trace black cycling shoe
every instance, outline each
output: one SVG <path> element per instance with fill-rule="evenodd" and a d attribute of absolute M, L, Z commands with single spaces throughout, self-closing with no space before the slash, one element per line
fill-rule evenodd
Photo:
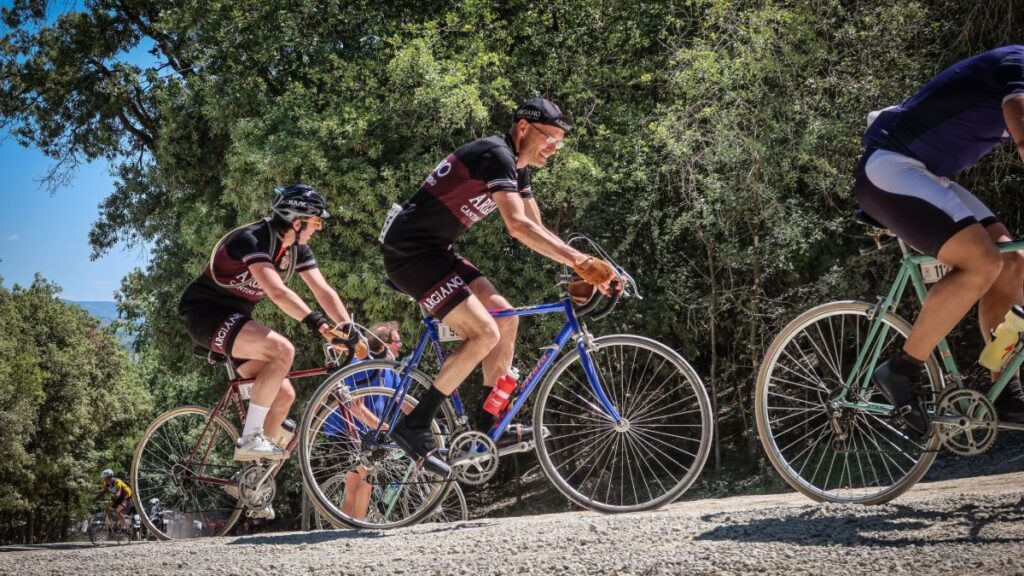
<path fill-rule="evenodd" d="M 1014 379 L 1009 382 L 994 403 L 1000 421 L 1013 423 L 1024 424 L 1024 389 L 1019 379 Z"/>
<path fill-rule="evenodd" d="M 894 415 L 899 415 L 903 420 L 909 432 L 919 440 L 925 440 L 931 435 L 932 429 L 930 418 L 921 395 L 921 382 L 898 372 L 891 370 L 889 360 L 877 367 L 872 376 L 872 381 L 875 386 L 894 407 Z"/>
<path fill-rule="evenodd" d="M 388 436 L 411 458 L 415 460 L 422 460 L 425 469 L 447 479 L 451 474 L 451 467 L 437 456 L 437 448 L 433 433 L 429 427 L 419 428 L 411 428 L 406 425 L 404 415 L 397 422 L 388 432 Z"/>

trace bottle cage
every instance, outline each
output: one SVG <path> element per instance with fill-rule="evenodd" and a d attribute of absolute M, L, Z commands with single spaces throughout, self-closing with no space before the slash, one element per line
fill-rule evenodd
<path fill-rule="evenodd" d="M 214 267 L 214 261 L 217 253 L 228 239 L 239 230 L 260 222 L 259 220 L 239 226 L 228 232 L 218 240 L 211 253 L 209 260 L 210 275 L 216 285 L 227 289 L 245 287 L 255 283 L 256 279 L 251 276 L 243 282 L 232 284 L 224 284 L 217 279 Z M 286 269 L 281 272 L 282 279 L 286 284 L 293 277 L 296 265 L 297 245 L 293 243 L 288 249 L 288 264 Z M 276 252 L 278 240 L 277 235 L 271 225 L 271 220 L 269 217 L 261 220 L 269 227 L 270 245 L 270 253 L 273 257 Z"/>

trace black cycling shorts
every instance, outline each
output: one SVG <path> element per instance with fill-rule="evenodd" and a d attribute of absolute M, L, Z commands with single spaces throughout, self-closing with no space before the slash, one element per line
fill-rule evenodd
<path fill-rule="evenodd" d="M 471 294 L 468 287 L 469 283 L 483 275 L 476 266 L 450 249 L 433 251 L 408 256 L 400 254 L 386 246 L 382 245 L 385 270 L 389 279 L 402 291 L 416 299 L 426 312 L 435 318 L 442 319 L 453 309 L 468 298 Z"/>
<path fill-rule="evenodd" d="M 114 498 L 112 502 L 111 507 L 115 509 L 119 507 L 123 504 L 127 504 L 130 498 L 127 494 L 122 491 L 121 493 Z"/>
<path fill-rule="evenodd" d="M 224 356 L 231 356 L 230 352 L 237 336 L 243 326 L 252 319 L 249 314 L 221 306 L 194 301 L 180 305 L 179 312 L 185 323 L 186 329 L 193 342 L 202 347 Z"/>
<path fill-rule="evenodd" d="M 935 257 L 946 241 L 960 231 L 976 223 L 986 227 L 998 222 L 992 211 L 969 191 L 955 182 L 930 172 L 920 161 L 898 153 L 879 149 L 868 149 L 863 155 L 855 170 L 854 194 L 859 204 L 868 214 L 881 223 L 914 248 Z"/>

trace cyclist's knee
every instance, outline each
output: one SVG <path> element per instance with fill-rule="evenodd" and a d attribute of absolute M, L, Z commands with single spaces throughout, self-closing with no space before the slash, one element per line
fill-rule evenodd
<path fill-rule="evenodd" d="M 276 397 L 275 402 L 290 406 L 293 402 L 296 396 L 294 388 L 289 379 L 284 379 Z"/>
<path fill-rule="evenodd" d="M 996 249 L 993 246 L 991 250 L 986 250 L 981 252 L 971 267 L 979 281 L 983 283 L 987 287 L 992 285 L 1001 274 L 1004 266 L 1004 260 Z"/>
<path fill-rule="evenodd" d="M 1002 253 L 1002 265 L 1001 276 L 1014 279 L 1016 284 L 1020 284 L 1024 279 L 1024 254 L 1020 251 Z"/>
<path fill-rule="evenodd" d="M 275 334 L 268 338 L 266 348 L 270 361 L 285 364 L 290 367 L 293 362 L 295 353 L 294 345 L 288 340 L 282 336 Z"/>
<path fill-rule="evenodd" d="M 473 345 L 487 352 L 494 348 L 499 342 L 501 333 L 496 322 L 488 317 L 487 321 L 481 323 L 477 326 L 467 335 L 466 340 Z"/>
<path fill-rule="evenodd" d="M 502 334 L 517 333 L 519 322 L 519 318 L 514 316 L 510 317 L 506 317 L 495 320 L 499 331 Z"/>

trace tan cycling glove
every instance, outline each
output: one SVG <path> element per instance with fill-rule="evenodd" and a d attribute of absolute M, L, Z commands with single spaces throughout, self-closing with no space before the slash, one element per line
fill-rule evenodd
<path fill-rule="evenodd" d="M 587 257 L 582 263 L 574 264 L 573 269 L 582 279 L 593 285 L 602 285 L 607 283 L 614 279 L 616 275 L 615 271 L 609 263 L 601 259 L 594 257 Z"/>

